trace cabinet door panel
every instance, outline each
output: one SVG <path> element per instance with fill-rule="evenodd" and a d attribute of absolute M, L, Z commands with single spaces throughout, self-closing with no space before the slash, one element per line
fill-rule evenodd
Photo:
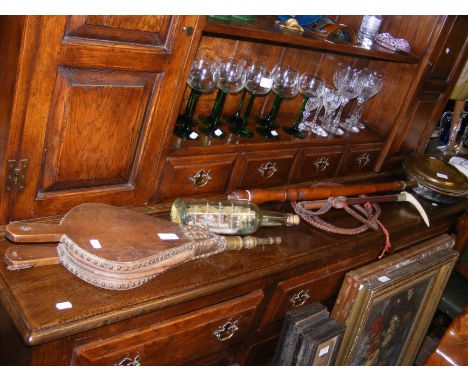
<path fill-rule="evenodd" d="M 35 54 L 32 65 L 21 70 L 30 71 L 18 85 L 25 102 L 24 122 L 21 127 L 21 141 L 16 157 L 28 159 L 24 190 L 15 192 L 10 220 L 65 213 L 75 205 L 91 201 L 119 205 L 138 205 L 148 201 L 156 184 L 154 177 L 167 134 L 167 127 L 174 123 L 178 104 L 185 86 L 182 76 L 195 51 L 194 39 L 199 37 L 199 32 L 187 37 L 183 32 L 183 27 L 188 24 L 197 30 L 198 16 L 149 16 L 141 18 L 126 17 L 43 16 L 30 18 L 38 21 L 34 39 L 24 44 Z M 93 37 L 68 39 L 71 26 L 78 20 L 83 24 L 101 27 L 100 32 Z M 153 34 L 151 48 L 132 38 L 145 33 Z"/>
<path fill-rule="evenodd" d="M 146 127 L 145 113 L 151 105 L 152 93 L 157 90 L 158 74 L 150 73 L 131 73 L 122 71 L 86 70 L 60 67 L 53 100 L 51 114 L 46 133 L 45 156 L 42 165 L 43 174 L 39 191 L 42 198 L 49 192 L 126 184 L 132 185 L 132 175 L 137 167 L 139 155 L 139 137 L 143 135 Z"/>
<path fill-rule="evenodd" d="M 66 40 L 75 38 L 90 39 L 103 42 L 132 44 L 140 44 L 152 47 L 157 47 L 164 46 L 169 33 L 169 29 L 171 25 L 171 16 L 134 16 L 114 15 L 112 16 L 74 16 L 70 17 L 65 38 Z"/>

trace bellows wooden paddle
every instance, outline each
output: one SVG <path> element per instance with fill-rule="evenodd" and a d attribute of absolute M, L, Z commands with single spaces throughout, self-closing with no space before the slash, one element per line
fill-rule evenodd
<path fill-rule="evenodd" d="M 103 288 L 120 290 L 134 288 L 157 276 L 161 272 L 190 260 L 209 256 L 223 251 L 253 248 L 258 245 L 281 243 L 280 237 L 261 239 L 250 236 L 244 237 L 226 237 L 217 235 L 199 227 L 178 225 L 174 223 L 131 210 L 103 204 L 89 203 L 74 207 L 65 215 L 59 224 L 36 223 L 27 221 L 10 223 L 6 228 L 6 237 L 14 242 L 37 243 L 59 242 L 57 245 L 23 245 L 9 247 L 5 254 L 5 260 L 9 270 L 23 269 L 37 266 L 61 263 L 72 273 L 87 282 Z"/>

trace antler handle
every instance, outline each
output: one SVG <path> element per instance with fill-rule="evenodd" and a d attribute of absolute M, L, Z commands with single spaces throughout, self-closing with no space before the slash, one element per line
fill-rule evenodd
<path fill-rule="evenodd" d="M 226 251 L 230 250 L 234 250 L 251 249 L 261 245 L 276 245 L 281 244 L 281 237 L 277 237 L 259 238 L 252 236 L 240 237 L 242 236 L 225 236 L 226 244 Z"/>

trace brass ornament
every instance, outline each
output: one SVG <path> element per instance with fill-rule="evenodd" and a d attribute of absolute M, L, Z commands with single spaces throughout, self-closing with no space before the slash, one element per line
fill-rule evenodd
<path fill-rule="evenodd" d="M 279 21 L 277 22 L 280 27 L 285 29 L 292 30 L 298 32 L 304 32 L 304 29 L 294 17 L 292 17 L 284 21 Z"/>

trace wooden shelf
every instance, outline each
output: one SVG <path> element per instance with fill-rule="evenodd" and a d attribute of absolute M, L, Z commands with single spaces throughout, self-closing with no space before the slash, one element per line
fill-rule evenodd
<path fill-rule="evenodd" d="M 255 122 L 249 121 L 249 129 L 255 133 L 251 138 L 239 137 L 233 134 L 229 133 L 227 126 L 221 127 L 226 134 L 224 138 L 211 138 L 201 134 L 199 140 L 193 141 L 185 140 L 173 135 L 170 147 L 170 155 L 183 156 L 187 155 L 224 153 L 233 152 L 243 152 L 261 150 L 271 150 L 317 146 L 343 145 L 363 143 L 380 143 L 384 141 L 384 137 L 373 128 L 368 126 L 363 130 L 358 133 L 345 132 L 344 136 L 331 136 L 324 138 L 311 134 L 302 139 L 296 138 L 285 133 L 282 128 L 277 129 L 280 138 L 276 140 L 269 139 L 262 136 L 255 130 Z M 282 115 L 277 118 L 278 125 L 282 127 L 290 125 L 289 121 L 294 119 L 289 115 Z M 199 132 L 198 127 L 194 130 Z"/>
<path fill-rule="evenodd" d="M 223 22 L 207 19 L 203 31 L 204 35 L 212 35 L 220 37 L 228 37 L 243 40 L 250 40 L 266 42 L 270 42 L 279 45 L 291 46 L 303 48 L 307 48 L 357 56 L 372 59 L 404 63 L 416 64 L 420 62 L 420 58 L 404 53 L 395 53 L 382 47 L 374 46 L 370 49 L 366 49 L 360 46 L 350 44 L 334 42 L 326 39 L 318 33 L 310 32 L 306 32 L 300 33 L 283 29 L 275 25 L 274 17 L 264 17 L 258 16 L 255 22 L 249 24 L 236 22 Z"/>

